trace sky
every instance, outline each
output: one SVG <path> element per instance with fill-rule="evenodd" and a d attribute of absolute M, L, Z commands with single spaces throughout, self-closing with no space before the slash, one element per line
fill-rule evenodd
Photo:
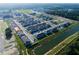
<path fill-rule="evenodd" d="M 0 9 L 5 8 L 31 8 L 36 7 L 34 8 L 45 7 L 57 7 L 66 6 L 64 7 L 69 6 L 78 7 L 79 6 L 79 2 L 78 4 L 71 4 L 65 3 L 67 4 L 61 3 L 0 3 Z"/>

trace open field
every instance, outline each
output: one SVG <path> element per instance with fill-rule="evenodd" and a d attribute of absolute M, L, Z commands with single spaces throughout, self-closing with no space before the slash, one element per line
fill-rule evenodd
<path fill-rule="evenodd" d="M 8 26 L 6 22 L 2 20 L 0 20 L 0 48 L 1 52 L 0 53 L 4 55 L 5 53 L 5 55 L 8 54 L 6 55 L 11 54 L 18 54 L 18 51 L 17 50 L 15 40 L 13 35 L 12 38 L 9 40 L 5 39 L 5 29 L 9 27 Z"/>
<path fill-rule="evenodd" d="M 5 31 L 6 27 L 7 29 L 7 24 L 2 20 L 0 20 L 0 51 L 2 52 L 4 50 L 4 46 L 5 47 L 7 42 L 5 40 L 5 35 L 4 37 Z"/>
<path fill-rule="evenodd" d="M 4 20 L 4 23 L 5 21 L 7 25 L 10 26 L 11 22 L 11 20 Z"/>
<path fill-rule="evenodd" d="M 54 55 L 58 53 L 60 51 L 66 46 L 74 40 L 76 40 L 79 36 L 79 32 L 76 32 L 76 33 L 70 36 L 63 41 L 57 45 L 52 49 L 45 54 L 51 55 Z"/>
<path fill-rule="evenodd" d="M 79 36 L 78 38 L 74 40 L 69 44 L 60 51 L 56 54 L 58 55 L 79 55 L 79 47 L 78 49 L 79 45 Z M 74 47 L 73 48 L 73 46 L 74 46 Z"/>
<path fill-rule="evenodd" d="M 25 10 L 23 9 L 19 10 L 17 10 L 17 12 L 25 14 L 29 14 L 33 12 L 32 11 L 28 9 Z"/>
<path fill-rule="evenodd" d="M 4 30 L 8 27 L 6 23 L 7 22 L 5 22 L 2 20 L 0 20 L 0 32 L 4 32 Z"/>

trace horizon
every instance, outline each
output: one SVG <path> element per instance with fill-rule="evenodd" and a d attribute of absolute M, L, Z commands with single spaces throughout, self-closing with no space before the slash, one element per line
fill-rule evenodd
<path fill-rule="evenodd" d="M 0 9 L 9 8 L 32 8 L 45 7 L 64 7 L 62 6 L 70 7 L 68 6 L 72 7 L 70 6 L 76 7 L 74 6 L 78 7 L 79 3 L 0 3 Z M 6 5 L 7 5 L 7 6 L 6 7 Z"/>

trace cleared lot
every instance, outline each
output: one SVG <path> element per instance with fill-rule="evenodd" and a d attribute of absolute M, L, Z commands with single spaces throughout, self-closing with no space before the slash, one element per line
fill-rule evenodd
<path fill-rule="evenodd" d="M 3 23 L 3 20 L 0 20 L 0 52 L 2 52 L 3 51 L 6 44 L 6 42 L 4 36 L 4 32 L 7 27 L 7 25 L 4 21 Z"/>
<path fill-rule="evenodd" d="M 9 40 L 5 39 L 5 29 L 9 27 L 8 26 L 6 22 L 2 20 L 0 20 L 0 54 L 3 54 L 1 55 L 5 54 L 9 55 L 7 54 L 18 54 L 17 48 L 14 46 L 16 46 L 14 36 L 11 36 L 13 37 Z"/>

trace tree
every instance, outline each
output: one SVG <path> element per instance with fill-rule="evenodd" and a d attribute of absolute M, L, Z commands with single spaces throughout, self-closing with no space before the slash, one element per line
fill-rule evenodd
<path fill-rule="evenodd" d="M 8 39 L 9 40 L 12 36 L 12 31 L 10 27 L 9 27 L 5 29 L 5 33 L 6 39 Z"/>

